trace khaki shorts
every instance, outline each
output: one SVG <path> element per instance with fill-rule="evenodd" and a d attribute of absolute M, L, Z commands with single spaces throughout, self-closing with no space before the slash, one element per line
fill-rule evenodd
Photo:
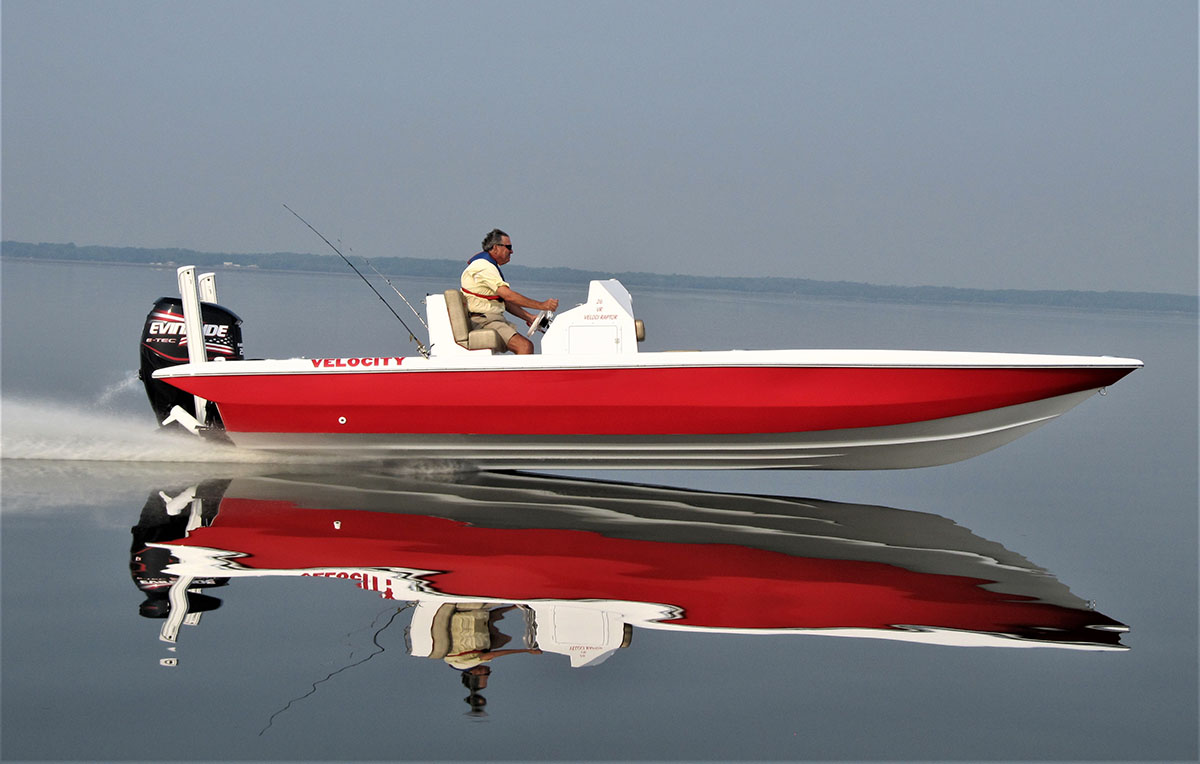
<path fill-rule="evenodd" d="M 503 315 L 470 313 L 469 318 L 471 330 L 479 330 L 488 329 L 496 331 L 504 344 L 508 344 L 509 340 L 519 332 L 517 328 L 503 317 Z"/>

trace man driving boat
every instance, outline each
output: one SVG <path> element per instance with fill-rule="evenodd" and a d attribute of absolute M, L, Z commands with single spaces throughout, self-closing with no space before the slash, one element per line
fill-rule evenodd
<path fill-rule="evenodd" d="M 515 325 L 504 317 L 505 310 L 531 326 L 535 316 L 526 310 L 555 311 L 559 300 L 552 298 L 542 301 L 533 300 L 513 290 L 504 279 L 500 267 L 510 262 L 514 250 L 509 235 L 499 229 L 493 229 L 484 238 L 481 251 L 470 259 L 460 278 L 460 287 L 465 297 L 472 330 L 491 329 L 497 332 L 509 350 L 516 354 L 532 354 L 534 349 L 532 341 L 520 333 Z"/>

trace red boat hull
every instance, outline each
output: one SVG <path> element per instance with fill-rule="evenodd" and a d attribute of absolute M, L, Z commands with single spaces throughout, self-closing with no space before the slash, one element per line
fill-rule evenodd
<path fill-rule="evenodd" d="M 218 403 L 225 427 L 231 432 L 326 433 L 348 434 L 389 433 L 536 435 L 622 435 L 786 433 L 897 425 L 980 412 L 1112 385 L 1129 371 L 1118 369 L 995 369 L 706 367 L 702 368 L 557 369 L 391 373 L 263 375 L 183 378 L 172 382 L 180 388 Z"/>
<path fill-rule="evenodd" d="M 944 464 L 988 451 L 1052 419 L 1139 366 L 1116 359 L 891 351 L 735 351 L 719 353 L 644 354 L 623 364 L 616 361 L 555 363 L 535 357 L 468 359 L 456 364 L 409 358 L 314 359 L 186 365 L 157 373 L 155 377 L 216 404 L 228 436 L 239 446 L 269 450 L 361 452 L 392 457 L 462 460 L 486 468 L 579 467 L 686 467 L 878 469 Z"/>

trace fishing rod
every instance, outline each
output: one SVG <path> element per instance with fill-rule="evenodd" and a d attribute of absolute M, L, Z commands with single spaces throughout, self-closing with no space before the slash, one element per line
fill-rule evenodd
<path fill-rule="evenodd" d="M 420 314 L 411 304 L 406 298 L 392 283 L 385 275 L 376 268 L 366 256 L 358 255 L 377 275 L 385 281 L 388 285 L 410 309 L 428 332 L 429 327 Z M 353 247 L 347 247 L 349 251 L 353 252 Z"/>
<path fill-rule="evenodd" d="M 363 280 L 409 333 L 409 338 L 416 344 L 421 355 L 425 358 L 429 358 L 429 351 L 387 301 L 371 283 L 345 255 L 322 234 L 297 213 L 285 204 L 282 204 L 285 208 L 320 238 L 349 265 L 354 272 Z"/>

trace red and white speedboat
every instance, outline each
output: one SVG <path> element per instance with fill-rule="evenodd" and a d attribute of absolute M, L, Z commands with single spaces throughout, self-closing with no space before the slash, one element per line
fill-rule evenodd
<path fill-rule="evenodd" d="M 457 291 L 426 297 L 430 341 L 428 355 L 242 360 L 237 318 L 214 304 L 201 304 L 186 269 L 181 269 L 182 300 L 160 299 L 143 333 L 143 356 L 174 365 L 142 371 L 157 410 L 193 425 L 221 427 L 235 445 L 254 449 L 461 461 L 481 468 L 756 468 L 887 469 L 940 465 L 975 456 L 1009 442 L 1056 417 L 1143 365 L 1129 358 L 900 350 L 811 350 L 638 352 L 637 341 L 643 333 L 628 293 L 617 280 L 591 281 L 588 301 L 557 316 L 542 337 L 540 355 L 514 356 L 495 352 L 491 332 L 469 332 Z M 480 398 L 497 402 L 511 414 L 487 419 L 479 416 Z M 191 363 L 172 342 L 188 336 L 189 310 L 194 319 Z M 207 414 L 191 422 L 195 410 Z"/>

